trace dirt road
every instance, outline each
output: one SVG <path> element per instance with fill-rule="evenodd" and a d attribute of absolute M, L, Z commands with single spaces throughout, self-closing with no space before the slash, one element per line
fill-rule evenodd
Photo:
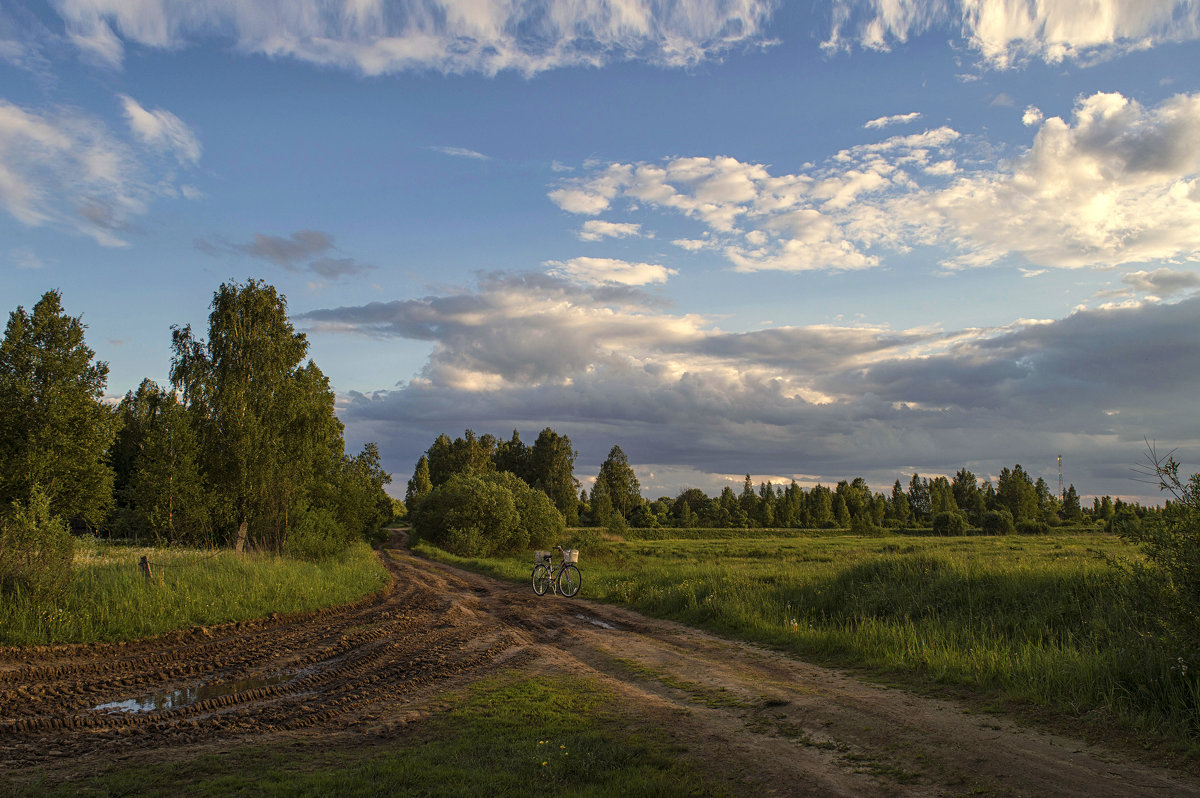
<path fill-rule="evenodd" d="M 577 674 L 601 681 L 627 700 L 630 711 L 662 722 L 700 762 L 720 768 L 768 795 L 913 795 L 1200 796 L 1200 780 L 1130 762 L 1122 756 L 930 699 L 866 683 L 762 649 L 588 601 L 535 596 L 526 588 L 414 558 L 402 548 L 384 552 L 394 582 L 384 593 L 345 609 L 189 631 L 126 644 L 0 650 L 0 773 L 54 765 L 84 772 L 102 762 L 186 755 L 222 744 L 319 737 L 333 745 L 392 733 L 439 711 L 442 692 L 500 670 Z"/>

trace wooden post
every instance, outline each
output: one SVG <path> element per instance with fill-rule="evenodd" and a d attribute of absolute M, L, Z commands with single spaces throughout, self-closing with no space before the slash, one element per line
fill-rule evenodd
<path fill-rule="evenodd" d="M 140 559 L 139 563 L 139 567 L 144 577 L 148 580 L 152 579 L 151 567 L 147 556 L 143 555 Z"/>

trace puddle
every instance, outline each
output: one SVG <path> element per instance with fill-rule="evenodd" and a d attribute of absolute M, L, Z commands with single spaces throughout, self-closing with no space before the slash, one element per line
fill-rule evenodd
<path fill-rule="evenodd" d="M 125 712 L 144 713 L 181 707 L 211 698 L 239 693 L 259 688 L 287 682 L 297 678 L 298 674 L 283 674 L 265 678 L 187 686 L 179 689 L 98 705 L 92 710 L 107 713 L 121 713 Z"/>
<path fill-rule="evenodd" d="M 617 627 L 614 626 L 600 620 L 586 616 L 582 614 L 577 614 L 576 617 L 589 622 L 600 627 L 610 630 L 617 630 Z"/>

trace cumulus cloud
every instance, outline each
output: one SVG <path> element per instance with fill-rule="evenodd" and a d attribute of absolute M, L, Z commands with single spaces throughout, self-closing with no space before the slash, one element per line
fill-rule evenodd
<path fill-rule="evenodd" d="M 351 258 L 332 258 L 329 253 L 337 251 L 333 236 L 322 231 L 303 229 L 285 237 L 256 232 L 250 242 L 239 244 L 216 240 L 203 239 L 196 242 L 196 248 L 215 257 L 228 252 L 234 252 L 270 262 L 291 272 L 298 273 L 309 272 L 328 279 L 337 279 L 366 272 L 376 267 L 361 263 Z"/>
<path fill-rule="evenodd" d="M 961 34 L 986 65 L 1003 69 L 1033 58 L 1050 64 L 1071 60 L 1087 62 L 1172 41 L 1191 40 L 1200 36 L 1200 6 L 1190 0 L 1047 0 L 1035 3 L 1028 0 L 932 0 L 920 3 L 898 3 L 891 0 L 838 0 L 834 3 L 832 32 L 823 46 L 832 51 L 855 45 L 883 51 L 927 31 L 950 29 Z"/>
<path fill-rule="evenodd" d="M 988 146 L 946 126 L 846 148 L 823 163 L 792 174 L 774 174 L 768 166 L 725 157 L 685 157 L 664 161 L 592 165 L 589 172 L 557 182 L 547 196 L 563 210 L 589 216 L 619 208 L 631 215 L 658 212 L 691 218 L 703 228 L 702 235 L 675 239 L 683 249 L 719 249 L 738 271 L 856 270 L 880 266 L 889 253 L 903 253 L 919 246 L 939 246 L 951 251 L 942 266 L 953 269 L 1016 260 L 1017 265 L 1064 268 L 1107 267 L 1158 260 L 1200 259 L 1200 94 L 1175 96 L 1150 109 L 1115 92 L 1080 98 L 1069 121 L 1056 116 L 1039 121 L 1027 110 L 1025 122 L 1038 125 L 1030 148 L 1003 162 L 974 155 Z"/>
<path fill-rule="evenodd" d="M 131 227 L 132 220 L 146 213 L 153 199 L 180 196 L 173 169 L 163 162 L 162 154 L 138 152 L 100 120 L 71 108 L 28 109 L 0 99 L 0 207 L 27 226 L 51 225 L 88 235 L 104 246 L 121 246 L 126 243 L 123 236 Z"/>
<path fill-rule="evenodd" d="M 358 434 L 377 436 L 406 468 L 440 431 L 538 429 L 548 425 L 569 436 L 581 453 L 580 464 L 598 463 L 617 441 L 636 462 L 707 474 L 752 473 L 831 475 L 835 479 L 864 473 L 887 485 L 915 462 L 948 473 L 967 463 L 984 475 L 1017 461 L 1029 466 L 1066 452 L 1080 487 L 1122 493 L 1108 464 L 1135 461 L 1145 435 L 1183 446 L 1200 444 L 1187 402 L 1200 386 L 1200 299 L 1077 312 L 1062 320 L 1018 321 L 1002 327 L 945 331 L 821 325 L 740 332 L 722 331 L 711 318 L 665 313 L 638 293 L 583 286 L 549 275 L 490 275 L 474 290 L 410 300 L 311 311 L 298 318 L 315 332 L 339 332 L 430 342 L 432 351 L 425 369 L 395 390 L 354 396 L 341 416 Z"/>
<path fill-rule="evenodd" d="M 921 113 L 917 112 L 911 112 L 911 113 L 879 117 L 869 121 L 864 124 L 865 129 L 876 129 L 898 124 L 903 124 L 917 120 L 921 117 Z"/>
<path fill-rule="evenodd" d="M 231 37 L 240 51 L 351 69 L 370 76 L 426 68 L 451 73 L 516 71 L 528 75 L 565 66 L 592 66 L 633 59 L 669 66 L 689 66 L 718 56 L 730 48 L 748 43 L 763 43 L 763 30 L 775 5 L 769 0 L 634 0 L 620 3 L 590 0 L 568 3 L 515 3 L 502 0 L 483 0 L 466 4 L 449 0 L 259 0 L 215 0 L 203 3 L 175 3 L 168 0 L 146 0 L 132 5 L 120 0 L 63 0 L 55 4 L 72 42 L 90 58 L 116 67 L 122 62 L 126 42 L 157 48 L 178 48 L 205 36 Z"/>
<path fill-rule="evenodd" d="M 578 257 L 565 262 L 557 261 L 549 261 L 546 265 L 550 267 L 551 273 L 592 285 L 615 285 L 638 286 L 664 283 L 672 276 L 677 274 L 676 270 L 659 265 L 641 262 L 636 263 L 610 258 Z"/>
<path fill-rule="evenodd" d="M 163 109 L 148 111 L 132 98 L 126 95 L 119 95 L 128 122 L 133 133 L 144 143 L 160 151 L 172 154 L 182 163 L 197 163 L 201 155 L 201 146 L 193 131 L 175 115 Z"/>

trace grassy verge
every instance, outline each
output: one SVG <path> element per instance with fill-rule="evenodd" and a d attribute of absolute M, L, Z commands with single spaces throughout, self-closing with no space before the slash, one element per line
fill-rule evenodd
<path fill-rule="evenodd" d="M 909 685 L 951 685 L 1086 723 L 1099 732 L 1115 725 L 1141 740 L 1158 740 L 1200 762 L 1200 663 L 1155 644 L 1153 613 L 1110 559 L 1136 556 L 1136 550 L 1112 536 L 1094 533 L 1081 535 L 936 538 L 824 536 L 809 538 L 632 541 L 609 543 L 581 552 L 582 597 L 608 601 L 731 636 L 765 643 L 829 664 L 867 668 Z M 423 547 L 420 552 L 516 581 L 528 580 L 530 565 L 523 556 L 500 560 L 460 560 Z"/>
<path fill-rule="evenodd" d="M 0 604 L 0 644 L 13 645 L 129 640 L 181 628 L 260 618 L 275 613 L 287 614 L 352 602 L 379 589 L 386 583 L 386 572 L 367 544 L 355 544 L 340 556 L 317 563 L 263 554 L 238 555 L 229 550 L 207 551 L 129 547 L 85 539 L 76 548 L 75 577 L 69 591 L 52 607 L 41 607 L 20 599 Z M 153 580 L 143 578 L 137 563 L 145 555 L 152 565 Z"/>
<path fill-rule="evenodd" d="M 573 677 L 530 677 L 509 672 L 474 684 L 462 693 L 447 697 L 450 708 L 391 740 L 367 743 L 363 740 L 247 747 L 163 763 L 113 766 L 97 774 L 66 782 L 46 774 L 27 776 L 8 785 L 21 794 L 31 796 L 136 794 L 150 796 L 236 795 L 341 796 L 409 795 L 438 796 L 526 796 L 539 793 L 586 796 L 641 795 L 675 796 L 733 794 L 727 786 L 689 763 L 678 744 L 596 683 Z"/>

